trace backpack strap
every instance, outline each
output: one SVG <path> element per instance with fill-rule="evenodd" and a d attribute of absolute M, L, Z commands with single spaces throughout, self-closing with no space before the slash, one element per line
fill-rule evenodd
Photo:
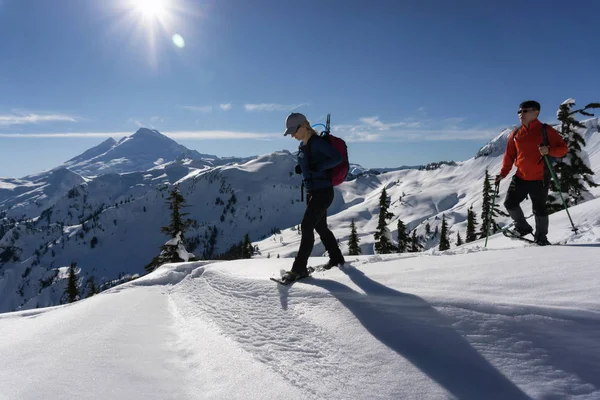
<path fill-rule="evenodd" d="M 516 140 L 516 135 L 521 128 L 521 126 L 518 127 L 513 131 L 509 137 L 509 141 L 512 140 Z"/>
<path fill-rule="evenodd" d="M 547 147 L 548 146 L 549 146 L 548 138 L 547 133 L 547 124 L 543 123 L 545 124 L 542 124 L 542 134 L 543 140 L 542 144 Z"/>

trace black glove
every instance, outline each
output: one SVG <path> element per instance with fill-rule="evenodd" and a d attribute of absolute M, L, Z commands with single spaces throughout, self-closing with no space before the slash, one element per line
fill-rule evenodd
<path fill-rule="evenodd" d="M 295 173 L 297 174 L 301 174 L 302 172 L 300 165 L 296 165 L 295 169 Z"/>
<path fill-rule="evenodd" d="M 497 186 L 499 185 L 501 180 L 503 179 L 501 175 L 496 175 L 495 180 L 495 185 Z"/>

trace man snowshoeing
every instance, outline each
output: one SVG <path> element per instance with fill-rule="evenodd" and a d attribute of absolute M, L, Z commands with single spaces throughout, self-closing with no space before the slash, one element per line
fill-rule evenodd
<path fill-rule="evenodd" d="M 568 150 L 566 143 L 555 129 L 540 122 L 538 118 L 541 106 L 538 102 L 530 100 L 521 103 L 518 112 L 519 118 L 522 125 L 509 136 L 501 170 L 495 180 L 496 185 L 508 175 L 514 163 L 517 169 L 509 186 L 504 205 L 514 222 L 515 227 L 514 231 L 521 237 L 533 233 L 533 229 L 526 220 L 520 205 L 528 195 L 531 199 L 533 212 L 535 216 L 535 227 L 534 242 L 542 246 L 550 244 L 547 238 L 549 222 L 548 212 L 546 204 L 550 182 L 550 172 L 542 157 L 547 156 L 558 158 L 565 156 Z"/>

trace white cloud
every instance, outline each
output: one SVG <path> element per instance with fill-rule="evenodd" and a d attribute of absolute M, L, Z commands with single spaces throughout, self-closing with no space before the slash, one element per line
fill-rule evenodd
<path fill-rule="evenodd" d="M 209 139 L 216 140 L 247 139 L 260 139 L 262 140 L 280 138 L 282 137 L 280 133 L 247 132 L 215 130 L 207 131 L 166 131 L 161 133 L 173 139 L 188 139 L 205 140 Z M 0 133 L 0 139 L 5 138 L 85 138 L 108 137 L 119 138 L 132 135 L 135 132 L 65 132 L 63 133 Z"/>
<path fill-rule="evenodd" d="M 381 130 L 387 130 L 400 127 L 419 127 L 421 122 L 407 122 L 385 123 L 381 122 L 378 117 L 364 117 L 359 120 L 367 126 Z"/>
<path fill-rule="evenodd" d="M 253 112 L 265 112 L 282 111 L 286 111 L 290 112 L 298 108 L 310 105 L 307 103 L 303 103 L 295 105 L 287 105 L 271 103 L 262 103 L 258 104 L 245 104 L 244 107 L 246 111 Z"/>
<path fill-rule="evenodd" d="M 220 104 L 220 106 L 221 110 L 226 111 L 228 111 L 232 109 L 232 105 L 231 103 L 227 103 L 225 104 Z"/>
<path fill-rule="evenodd" d="M 180 107 L 191 111 L 205 113 L 210 113 L 214 110 L 213 109 L 212 105 L 202 106 L 189 106 L 185 105 L 187 106 L 182 106 Z"/>
<path fill-rule="evenodd" d="M 451 118 L 447 118 L 442 121 L 442 123 L 447 124 L 459 124 L 465 121 L 465 118 L 461 117 L 453 117 Z"/>
<path fill-rule="evenodd" d="M 134 134 L 131 132 L 67 132 L 63 133 L 0 133 L 0 139 L 3 138 L 86 138 L 107 137 L 111 137 L 120 138 L 124 136 L 128 136 Z"/>
<path fill-rule="evenodd" d="M 138 120 L 134 118 L 129 118 L 128 122 L 130 122 L 137 126 L 138 127 L 145 127 L 146 125 L 139 120 Z"/>
<path fill-rule="evenodd" d="M 350 142 L 411 142 L 434 141 L 469 140 L 489 140 L 496 136 L 501 130 L 501 128 L 493 129 L 461 129 L 457 130 L 453 129 L 443 130 L 445 129 L 431 130 L 411 129 L 391 130 L 384 133 L 380 131 L 373 131 L 357 129 L 345 131 L 339 127 L 333 130 L 333 134 L 339 135 L 346 140 Z"/>
<path fill-rule="evenodd" d="M 460 125 L 466 119 L 457 117 L 436 121 L 416 121 L 409 119 L 400 122 L 384 123 L 377 117 L 364 117 L 359 119 L 359 123 L 333 126 L 332 132 L 339 135 L 349 142 L 409 142 L 432 141 L 469 140 L 488 140 L 496 136 L 503 128 L 482 128 L 478 127 L 464 128 Z"/>
<path fill-rule="evenodd" d="M 78 118 L 72 116 L 60 114 L 48 114 L 26 113 L 16 113 L 12 114 L 0 114 L 0 125 L 12 125 L 35 124 L 46 122 L 77 122 Z"/>
<path fill-rule="evenodd" d="M 164 119 L 158 116 L 154 116 L 150 118 L 150 121 L 154 123 L 159 122 L 163 122 L 164 120 Z"/>
<path fill-rule="evenodd" d="M 161 132 L 172 139 L 220 139 L 224 140 L 235 139 L 272 139 L 281 137 L 281 133 L 271 133 L 249 132 L 232 131 L 211 130 L 207 131 L 183 131 Z"/>

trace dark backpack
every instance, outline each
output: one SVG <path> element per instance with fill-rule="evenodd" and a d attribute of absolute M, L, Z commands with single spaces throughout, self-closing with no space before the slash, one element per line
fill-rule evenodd
<path fill-rule="evenodd" d="M 344 182 L 349 172 L 349 163 L 347 145 L 344 140 L 336 136 L 330 134 L 330 114 L 328 114 L 327 118 L 326 129 L 317 137 L 325 140 L 335 148 L 343 157 L 343 162 L 330 170 L 331 181 L 333 186 L 337 186 Z M 307 158 L 309 165 L 311 164 L 311 151 L 310 146 L 307 145 Z M 308 144 L 310 144 L 309 140 Z"/>

